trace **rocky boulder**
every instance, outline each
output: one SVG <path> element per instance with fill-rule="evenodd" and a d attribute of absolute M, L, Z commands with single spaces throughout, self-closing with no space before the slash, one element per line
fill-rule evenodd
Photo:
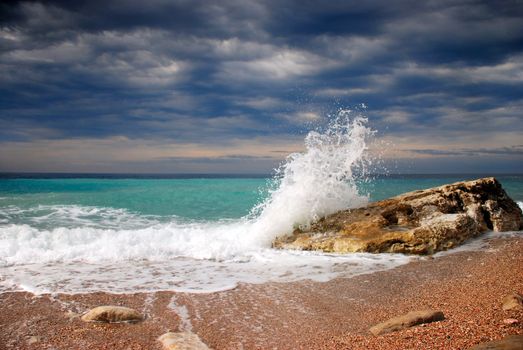
<path fill-rule="evenodd" d="M 338 253 L 365 252 L 379 253 L 430 254 L 458 246 L 466 240 L 489 230 L 497 232 L 519 230 L 523 229 L 523 219 L 521 209 L 506 193 L 498 181 L 492 177 L 472 181 L 460 182 L 429 189 L 411 192 L 388 199 L 372 203 L 366 207 L 341 211 L 321 219 L 306 229 L 297 229 L 290 235 L 277 238 L 273 243 L 273 247 L 286 249 L 315 250 Z"/>

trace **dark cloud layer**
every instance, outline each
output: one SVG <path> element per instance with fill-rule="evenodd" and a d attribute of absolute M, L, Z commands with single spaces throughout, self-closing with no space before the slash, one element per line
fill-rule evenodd
<path fill-rule="evenodd" d="M 262 159 L 272 166 L 282 154 L 266 149 L 266 155 L 232 147 L 237 144 L 247 145 L 249 141 L 276 142 L 275 151 L 296 149 L 296 137 L 312 125 L 324 123 L 326 114 L 340 106 L 350 107 L 365 102 L 371 124 L 400 151 L 433 160 L 435 170 L 458 157 L 474 156 L 476 161 L 498 156 L 505 169 L 523 172 L 520 142 L 523 134 L 523 4 L 518 1 L 262 1 L 119 0 L 115 1 L 5 1 L 0 4 L 0 144 L 6 150 L 15 146 L 17 161 L 8 153 L 0 157 L 0 171 L 36 170 L 19 159 L 31 160 L 31 145 L 56 145 L 60 142 L 90 142 L 125 139 L 140 145 L 153 139 L 157 148 L 175 144 L 200 152 L 163 154 L 160 158 L 176 160 L 171 168 L 162 167 L 161 171 L 191 171 L 191 164 L 205 161 L 212 165 L 206 170 L 221 172 L 234 160 L 237 171 L 241 171 L 241 160 Z M 145 154 L 143 159 L 115 161 L 113 171 L 132 170 L 132 161 L 147 162 Z M 86 170 L 97 171 L 94 153 L 91 162 L 85 164 Z M 222 153 L 211 153 L 218 146 Z"/>

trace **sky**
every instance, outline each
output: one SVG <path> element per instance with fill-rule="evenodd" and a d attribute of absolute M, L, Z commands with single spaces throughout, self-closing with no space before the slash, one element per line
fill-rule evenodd
<path fill-rule="evenodd" d="M 166 0 L 66 1 L 3 1 L 0 5 L 0 172 L 202 173 L 269 173 L 291 153 L 303 150 L 303 138 L 309 130 L 325 125 L 338 108 L 351 109 L 365 103 L 370 128 L 377 130 L 369 150 L 381 157 L 389 173 L 523 173 L 523 1 L 443 1 L 352 1 L 230 0 L 222 1 Z"/>

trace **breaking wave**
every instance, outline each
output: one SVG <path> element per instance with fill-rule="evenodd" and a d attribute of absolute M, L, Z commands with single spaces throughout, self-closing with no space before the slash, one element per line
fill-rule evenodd
<path fill-rule="evenodd" d="M 251 251 L 270 247 L 272 240 L 279 235 L 290 233 L 296 226 L 306 226 L 321 217 L 342 209 L 364 205 L 368 198 L 358 193 L 355 172 L 363 173 L 368 161 L 366 157 L 367 139 L 372 133 L 364 116 L 341 110 L 324 131 L 311 131 L 305 138 L 305 152 L 290 154 L 277 172 L 266 200 L 254 208 L 249 216 L 238 220 L 202 222 L 187 222 L 175 217 L 166 222 L 153 216 L 142 216 L 123 209 L 57 205 L 53 206 L 39 206 L 27 209 L 10 206 L 2 208 L 0 217 L 9 223 L 2 229 L 0 255 L 5 263 L 49 262 L 82 260 L 92 262 L 103 260 L 115 261 L 133 259 L 163 260 L 169 257 L 188 257 L 200 259 L 242 259 Z M 23 218 L 23 223 L 16 223 L 18 218 Z"/>
<path fill-rule="evenodd" d="M 190 221 L 175 217 L 145 216 L 122 209 L 69 205 L 53 205 L 22 208 L 12 205 L 0 207 L 0 261 L 4 274 L 0 290 L 28 290 L 36 293 L 53 292 L 71 292 L 104 290 L 115 292 L 167 289 L 190 291 L 210 291 L 226 289 L 241 281 L 254 283 L 275 280 L 287 281 L 308 278 L 318 280 L 325 280 L 341 274 L 353 275 L 396 266 L 410 260 L 402 256 L 375 256 L 360 254 L 342 257 L 315 253 L 274 251 L 270 248 L 272 240 L 279 235 L 288 234 L 296 227 L 304 227 L 321 217 L 342 209 L 364 205 L 369 199 L 358 192 L 357 183 L 371 163 L 367 154 L 368 139 L 373 133 L 363 115 L 342 109 L 325 129 L 309 132 L 304 141 L 305 151 L 288 155 L 272 180 L 268 196 L 244 218 L 233 220 L 203 221 Z M 77 281 L 70 278 L 72 274 L 82 277 Z"/>

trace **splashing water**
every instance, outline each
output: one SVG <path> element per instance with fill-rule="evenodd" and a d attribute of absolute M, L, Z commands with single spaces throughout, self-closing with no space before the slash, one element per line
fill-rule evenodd
<path fill-rule="evenodd" d="M 324 132 L 312 131 L 305 138 L 306 152 L 291 154 L 283 165 L 277 170 L 276 183 L 267 200 L 253 210 L 260 214 L 254 224 L 255 232 L 264 231 L 265 238 L 260 242 L 266 245 L 279 234 L 290 233 L 294 227 L 306 227 L 323 216 L 333 213 L 342 209 L 358 207 L 367 204 L 368 198 L 359 194 L 356 184 L 356 179 L 358 175 L 364 174 L 369 161 L 366 154 L 367 146 L 367 138 L 373 134 L 372 130 L 366 126 L 368 120 L 362 115 L 352 116 L 352 110 L 340 110 L 337 116 L 330 123 Z M 356 168 L 360 174 L 353 173 Z"/>
<path fill-rule="evenodd" d="M 24 224 L 7 223 L 0 231 L 0 265 L 4 279 L 0 281 L 0 290 L 27 290 L 39 293 L 51 291 L 70 292 L 104 290 L 114 292 L 146 290 L 210 291 L 227 289 L 235 286 L 238 281 L 260 283 L 270 280 L 289 281 L 307 278 L 323 281 L 340 275 L 349 276 L 396 266 L 408 262 L 409 258 L 398 256 L 379 257 L 362 254 L 342 257 L 316 253 L 275 251 L 270 249 L 271 243 L 277 236 L 291 233 L 295 227 L 305 227 L 322 217 L 342 209 L 357 207 L 367 203 L 368 198 L 358 192 L 357 181 L 364 177 L 370 162 L 367 153 L 367 140 L 373 133 L 363 115 L 341 109 L 325 129 L 311 132 L 305 137 L 305 152 L 290 154 L 277 171 L 267 198 L 242 219 L 200 222 L 179 221 L 176 217 L 167 223 L 151 218 L 138 219 L 131 212 L 77 207 L 67 211 L 61 206 L 39 207 L 37 213 L 43 219 L 62 224 L 58 227 L 34 227 L 30 221 Z M 27 215 L 11 208 L 5 218 Z M 94 224 L 85 224 L 93 215 L 101 218 Z M 71 274 L 82 276 L 77 282 L 70 278 Z M 123 222 L 140 224 L 122 225 Z M 110 224 L 114 217 L 115 225 Z"/>

